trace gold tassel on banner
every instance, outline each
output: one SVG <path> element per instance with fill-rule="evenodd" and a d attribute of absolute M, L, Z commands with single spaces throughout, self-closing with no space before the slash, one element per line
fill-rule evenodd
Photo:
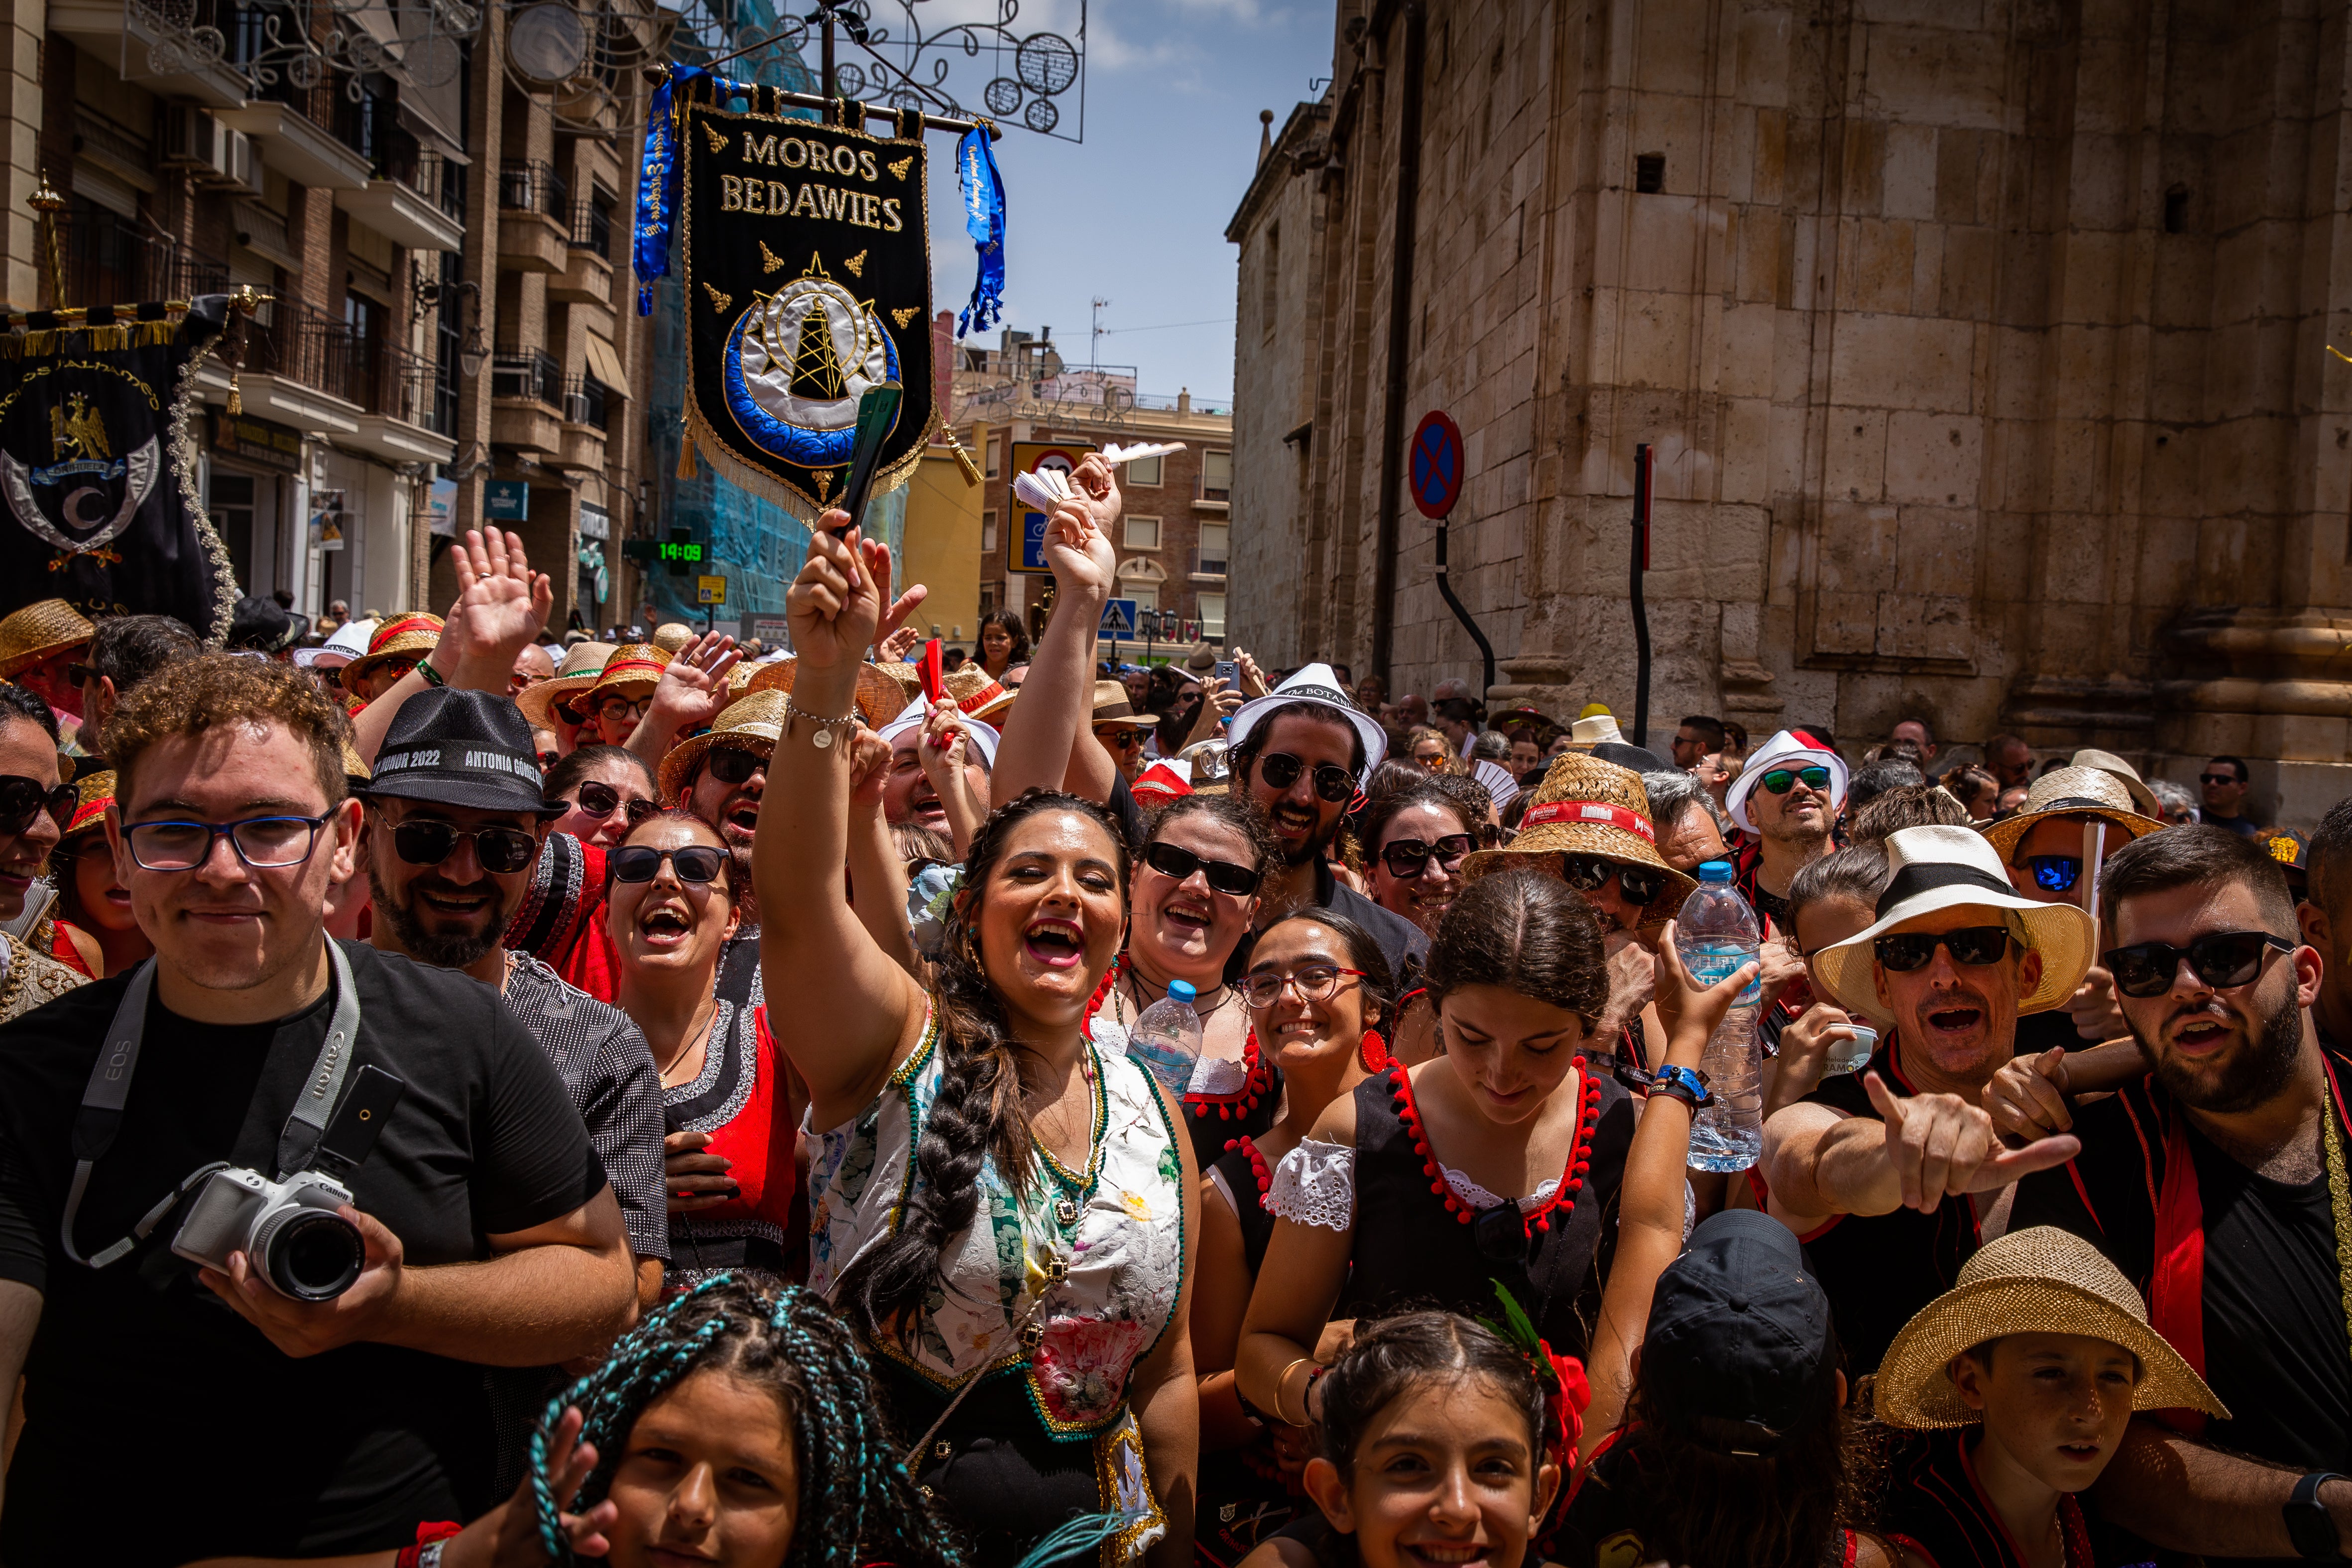
<path fill-rule="evenodd" d="M 692 431 L 689 426 L 683 432 L 679 458 L 675 476 L 681 479 L 692 479 L 698 476 L 695 440 Z"/>
<path fill-rule="evenodd" d="M 982 481 L 982 475 L 971 455 L 958 438 L 952 428 L 942 425 L 940 429 L 962 473 L 967 488 L 978 487 Z"/>
<path fill-rule="evenodd" d="M 226 412 L 233 417 L 241 416 L 243 411 L 238 371 L 232 370 L 230 376 Z"/>

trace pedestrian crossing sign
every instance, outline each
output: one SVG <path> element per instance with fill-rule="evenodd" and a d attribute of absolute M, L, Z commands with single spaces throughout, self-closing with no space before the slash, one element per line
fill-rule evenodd
<path fill-rule="evenodd" d="M 1099 627 L 1099 637 L 1111 640 L 1135 640 L 1138 602 L 1130 598 L 1113 598 L 1107 601 Z"/>

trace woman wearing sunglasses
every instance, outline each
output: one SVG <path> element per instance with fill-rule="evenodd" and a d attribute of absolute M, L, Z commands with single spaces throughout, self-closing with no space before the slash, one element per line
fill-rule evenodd
<path fill-rule="evenodd" d="M 1609 1240 L 1637 1116 L 1627 1088 L 1588 1071 L 1581 1053 L 1608 1001 L 1610 981 L 1601 924 L 1589 903 L 1556 879 L 1512 868 L 1474 881 L 1455 902 L 1430 951 L 1426 982 L 1444 1039 L 1444 1055 L 1409 1069 L 1395 1064 L 1334 1102 L 1277 1166 L 1265 1200 L 1277 1216 L 1244 1322 L 1237 1363 L 1241 1394 L 1259 1410 L 1296 1425 L 1309 1417 L 1328 1321 L 1387 1316 L 1412 1305 L 1494 1317 L 1496 1284 L 1507 1289 L 1554 1353 L 1582 1357 L 1601 1301 L 1601 1254 Z M 1675 1061 L 1692 1061 L 1752 968 L 1706 992 L 1687 994 L 1672 957 L 1661 963 L 1661 986 L 1674 1002 Z M 1696 1072 L 1662 1067 L 1653 1091 L 1700 1096 Z M 1676 1161 L 1643 1206 L 1680 1205 L 1683 1174 Z"/>
<path fill-rule="evenodd" d="M 1283 1077 L 1283 1116 L 1260 1131 L 1242 1136 L 1203 1166 L 1201 1245 L 1192 1321 L 1194 1363 L 1201 1379 L 1201 1525 L 1204 1547 L 1218 1561 L 1236 1557 L 1284 1526 L 1304 1501 L 1298 1478 L 1311 1452 L 1304 1429 L 1264 1422 L 1244 1408 L 1232 1370 L 1244 1315 L 1276 1221 L 1265 1201 L 1276 1167 L 1306 1138 L 1329 1105 L 1386 1064 L 1385 1043 L 1379 1031 L 1392 1016 L 1395 986 L 1377 941 L 1360 925 L 1328 910 L 1310 908 L 1277 921 L 1259 935 L 1241 989 L 1255 1037 Z"/>
<path fill-rule="evenodd" d="M 1203 1165 L 1222 1153 L 1232 1139 L 1269 1126 L 1284 1093 L 1280 1074 L 1251 1032 L 1249 1017 L 1223 977 L 1228 959 L 1250 928 L 1259 906 L 1258 889 L 1276 853 L 1270 835 L 1253 808 L 1229 795 L 1194 794 L 1181 797 L 1151 819 L 1132 880 L 1129 943 L 1113 968 L 1091 1026 L 1096 1041 L 1120 1049 L 1138 1017 L 1178 980 L 1192 984 L 1202 1027 L 1202 1049 L 1186 1100 L 1187 1123 L 1198 1162 Z"/>
<path fill-rule="evenodd" d="M 26 897 L 78 808 L 79 795 L 74 785 L 60 783 L 57 721 L 47 703 L 20 685 L 0 681 L 0 921 L 14 921 L 23 913 Z M 50 952 L 2 931 L 8 963 L 0 973 L 0 1021 L 15 1017 L 86 982 L 89 974 L 52 956 Z"/>
<path fill-rule="evenodd" d="M 1477 828 L 1460 802 L 1424 784 L 1386 794 L 1368 809 L 1360 830 L 1365 848 L 1370 897 L 1382 907 L 1408 920 L 1433 938 L 1443 917 L 1459 892 L 1463 859 L 1481 846 Z"/>
<path fill-rule="evenodd" d="M 1444 732 L 1433 727 L 1420 727 L 1410 731 L 1404 750 L 1412 765 L 1428 773 L 1465 773 L 1468 770 Z"/>
<path fill-rule="evenodd" d="M 635 753 L 617 745 L 596 744 L 579 748 L 558 761 L 546 776 L 544 787 L 549 801 L 567 805 L 571 809 L 550 826 L 552 831 L 570 834 L 583 842 L 607 848 L 620 842 L 629 829 L 658 812 L 655 781 L 649 768 Z"/>
<path fill-rule="evenodd" d="M 664 1285 L 691 1284 L 709 1271 L 749 1268 L 790 1279 L 805 1274 L 804 1230 L 795 1213 L 798 1102 L 793 1097 L 756 994 L 754 946 L 730 947 L 740 922 L 730 858 L 719 833 L 691 816 L 668 812 L 629 827 L 607 858 L 612 882 L 605 921 L 619 959 L 618 1004 L 646 1037 L 662 1081 L 670 1257 Z"/>

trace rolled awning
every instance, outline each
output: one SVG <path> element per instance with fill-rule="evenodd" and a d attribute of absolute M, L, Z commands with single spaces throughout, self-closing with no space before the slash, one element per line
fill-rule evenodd
<path fill-rule="evenodd" d="M 591 374 L 608 388 L 626 397 L 628 392 L 628 384 L 618 355 L 614 346 L 603 338 L 589 332 L 584 339 L 586 355 Z"/>

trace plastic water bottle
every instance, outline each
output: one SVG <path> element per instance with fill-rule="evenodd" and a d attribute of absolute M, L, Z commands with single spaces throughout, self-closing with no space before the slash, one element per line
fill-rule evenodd
<path fill-rule="evenodd" d="M 1190 983 L 1172 980 L 1164 997 L 1145 1009 L 1134 1024 L 1128 1045 L 1129 1054 L 1173 1095 L 1182 1096 L 1189 1087 L 1202 1047 L 1203 1029 L 1194 1005 L 1197 992 Z"/>
<path fill-rule="evenodd" d="M 1706 1047 L 1699 1069 L 1707 1079 L 1712 1102 L 1697 1113 L 1692 1131 L 1688 1165 L 1711 1172 L 1738 1172 L 1755 1164 L 1762 1145 L 1760 1063 L 1756 1030 L 1760 997 L 1759 977 L 1740 992 Z M 1684 904 L 1677 919 L 1677 951 L 1686 971 L 1696 986 L 1709 987 L 1758 960 L 1760 929 L 1755 913 L 1734 886 L 1734 867 L 1727 861 L 1708 861 L 1698 868 L 1699 886 Z"/>

